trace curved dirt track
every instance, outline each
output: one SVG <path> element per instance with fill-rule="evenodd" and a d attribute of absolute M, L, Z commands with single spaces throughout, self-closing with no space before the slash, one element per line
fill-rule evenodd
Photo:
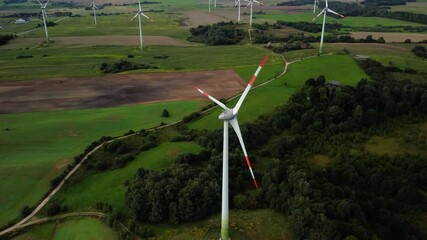
<path fill-rule="evenodd" d="M 0 113 L 9 113 L 71 109 L 108 107 L 163 101 L 204 99 L 192 86 L 197 85 L 218 98 L 228 98 L 242 91 L 247 84 L 234 70 L 213 70 L 211 71 L 162 73 L 124 74 L 114 74 L 102 76 L 84 77 L 64 77 L 38 80 L 20 81 L 0 82 Z"/>

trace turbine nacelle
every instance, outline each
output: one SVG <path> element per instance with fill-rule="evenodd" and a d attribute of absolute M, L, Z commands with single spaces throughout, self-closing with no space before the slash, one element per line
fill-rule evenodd
<path fill-rule="evenodd" d="M 229 121 L 237 117 L 237 114 L 235 114 L 234 115 L 233 110 L 229 109 L 226 109 L 217 117 L 221 120 L 225 121 Z"/>

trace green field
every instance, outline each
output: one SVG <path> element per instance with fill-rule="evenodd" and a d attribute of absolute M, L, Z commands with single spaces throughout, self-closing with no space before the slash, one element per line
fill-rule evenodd
<path fill-rule="evenodd" d="M 391 6 L 391 11 L 412 12 L 410 13 L 426 14 L 427 12 L 427 3 L 422 3 L 424 4 L 408 2 L 404 5 Z M 419 2 L 421 1 L 416 1 Z"/>
<path fill-rule="evenodd" d="M 56 47 L 41 49 L 34 48 L 27 50 L 0 50 L 0 81 L 33 79 L 64 76 L 86 76 L 101 75 L 99 68 L 103 62 L 112 63 L 125 59 L 131 62 L 137 62 L 146 63 L 158 66 L 160 69 L 136 70 L 131 73 L 158 71 L 156 72 L 209 70 L 214 69 L 229 69 L 253 66 L 257 66 L 267 52 L 262 49 L 249 46 L 238 46 L 192 47 L 152 46 L 145 48 L 142 56 L 140 51 L 132 47 L 108 46 L 73 48 L 64 48 Z M 281 59 L 271 56 L 269 62 L 270 65 L 281 63 Z M 29 55 L 33 56 L 32 58 L 20 59 L 15 58 L 19 55 Z M 170 57 L 167 59 L 156 59 L 155 56 L 162 56 L 163 54 Z M 200 56 L 210 56 L 201 61 Z M 128 55 L 132 55 L 135 57 L 128 60 Z M 55 71 L 52 71 L 52 66 L 55 66 Z"/>
<path fill-rule="evenodd" d="M 81 154 L 87 145 L 104 135 L 116 136 L 124 133 L 131 129 L 137 130 L 156 126 L 162 122 L 172 122 L 180 119 L 185 115 L 198 110 L 202 104 L 200 101 L 182 101 L 180 102 L 169 102 L 145 105 L 140 105 L 112 108 L 106 108 L 26 113 L 0 115 L 0 120 L 2 127 L 0 134 L 0 181 L 4 184 L 0 185 L 0 225 L 4 225 L 9 221 L 19 216 L 20 209 L 26 205 L 33 206 L 49 189 L 50 180 L 63 171 L 67 164 L 71 161 L 73 156 Z M 171 117 L 167 119 L 159 117 L 164 108 L 169 110 Z M 8 127 L 11 131 L 4 131 Z"/>
<path fill-rule="evenodd" d="M 269 240 L 288 240 L 292 239 L 291 232 L 289 225 L 289 221 L 287 217 L 271 210 L 263 209 L 256 210 L 247 211 L 239 210 L 230 210 L 230 239 L 238 239 L 255 240 L 264 239 L 267 235 Z M 156 239 L 167 240 L 186 240 L 190 239 L 195 240 L 217 240 L 220 232 L 220 215 L 218 214 L 205 220 L 194 223 L 181 224 L 177 225 L 155 225 L 153 228 L 157 234 Z"/>
<path fill-rule="evenodd" d="M 175 157 L 181 153 L 196 153 L 200 151 L 202 147 L 193 143 L 183 142 L 181 143 L 163 143 L 155 148 L 139 154 L 137 158 L 123 168 L 113 170 L 95 174 L 88 176 L 74 184 L 68 185 L 56 195 L 53 201 L 57 201 L 67 206 L 72 210 L 80 210 L 93 208 L 96 202 L 106 202 L 111 204 L 114 208 L 125 212 L 125 194 L 128 188 L 123 184 L 127 180 L 131 180 L 134 176 L 137 170 L 142 167 L 146 169 L 157 170 L 166 168 L 173 164 Z"/>
<path fill-rule="evenodd" d="M 389 65 L 391 61 L 393 65 L 402 69 L 411 68 L 421 72 L 426 72 L 427 66 L 427 61 L 417 57 L 411 52 L 412 48 L 418 45 L 422 45 L 427 46 L 426 44 L 408 44 L 398 43 L 376 44 L 367 44 L 337 43 L 324 43 L 324 53 L 344 53 L 344 49 L 346 49 L 353 55 L 361 55 L 368 56 L 375 60 L 380 62 L 384 65 Z M 297 51 L 293 51 L 283 54 L 288 61 L 297 61 L 303 58 L 317 54 L 319 44 L 313 44 L 314 49 L 310 49 Z"/>
<path fill-rule="evenodd" d="M 80 218 L 66 221 L 59 223 L 46 223 L 41 225 L 37 225 L 30 228 L 25 232 L 13 238 L 13 240 L 26 240 L 30 239 L 35 240 L 45 240 L 49 239 L 54 240 L 93 240 L 97 239 L 110 240 L 117 240 L 118 238 L 117 233 L 115 232 L 103 223 L 96 219 L 90 218 Z"/>
<path fill-rule="evenodd" d="M 269 113 L 276 107 L 285 103 L 290 96 L 303 86 L 304 82 L 311 77 L 315 78 L 321 75 L 326 76 L 327 80 L 336 80 L 348 85 L 355 86 L 360 79 L 365 78 L 369 78 L 357 65 L 350 55 L 332 55 L 312 58 L 291 64 L 288 69 L 288 72 L 282 77 L 265 86 L 251 91 L 239 112 L 239 122 L 242 123 L 256 120 L 260 115 Z M 203 129 L 217 129 L 222 127 L 222 123 L 217 118 L 220 113 L 220 109 L 216 108 L 201 119 L 190 124 L 190 128 Z M 232 107 L 237 103 L 237 98 L 226 105 Z M 287 82 L 286 87 L 283 83 Z M 255 108 L 256 111 L 250 110 Z"/>
<path fill-rule="evenodd" d="M 384 26 L 424 26 L 426 25 L 416 23 L 398 20 L 386 18 L 376 17 L 346 17 L 342 19 L 336 19 L 328 16 L 326 20 L 327 23 L 338 23 L 350 27 L 374 27 L 379 25 Z M 313 16 L 313 12 L 305 12 L 307 13 L 295 14 L 269 14 L 255 15 L 258 22 L 263 22 L 266 20 L 278 20 L 290 22 L 312 22 Z M 322 18 L 318 18 L 315 23 L 321 24 Z"/>

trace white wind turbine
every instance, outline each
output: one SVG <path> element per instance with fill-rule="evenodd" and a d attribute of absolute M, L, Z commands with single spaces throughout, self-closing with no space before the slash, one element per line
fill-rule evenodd
<path fill-rule="evenodd" d="M 91 6 L 93 11 L 94 19 L 95 27 L 97 24 L 96 13 L 96 9 L 98 9 L 98 8 L 95 4 L 95 0 L 92 0 L 92 2 Z"/>
<path fill-rule="evenodd" d="M 263 66 L 268 59 L 268 55 L 266 55 L 260 64 L 254 75 L 252 77 L 249 83 L 233 109 L 230 109 L 222 103 L 205 92 L 195 86 L 198 91 L 203 94 L 219 106 L 225 110 L 219 115 L 219 119 L 224 121 L 223 150 L 223 162 L 222 185 L 222 204 L 221 227 L 221 240 L 229 240 L 229 203 L 228 176 L 229 178 L 228 169 L 228 155 L 229 151 L 228 146 L 229 136 L 228 132 L 230 123 L 236 134 L 238 138 L 248 166 L 256 188 L 258 189 L 258 185 L 254 175 L 252 169 L 246 150 L 241 133 L 239 125 L 237 119 L 238 112 L 242 104 L 258 75 Z"/>
<path fill-rule="evenodd" d="M 319 0 L 314 0 L 314 4 L 313 13 L 317 12 L 316 11 L 316 8 L 319 4 Z"/>
<path fill-rule="evenodd" d="M 252 25 L 253 8 L 253 4 L 254 2 L 262 5 L 263 4 L 256 0 L 244 0 L 249 3 L 247 4 L 246 9 L 249 5 L 250 7 L 250 30 Z"/>
<path fill-rule="evenodd" d="M 241 8 L 241 4 L 240 0 L 235 0 L 235 6 L 238 6 L 238 22 L 240 22 Z"/>
<path fill-rule="evenodd" d="M 135 19 L 137 17 L 138 17 L 139 23 L 140 42 L 140 47 L 141 53 L 143 50 L 143 45 L 142 30 L 141 19 L 141 15 L 143 16 L 152 22 L 154 21 L 152 20 L 146 15 L 142 12 L 140 0 L 138 0 L 139 6 L 139 10 L 131 20 L 131 21 Z"/>
<path fill-rule="evenodd" d="M 47 17 L 45 9 L 49 2 L 49 0 L 44 4 L 42 4 L 40 0 L 38 0 L 39 3 L 41 7 L 41 9 L 43 20 L 45 32 L 46 40 L 46 42 L 49 42 L 48 30 L 47 29 L 46 19 Z"/>
<path fill-rule="evenodd" d="M 329 9 L 328 5 L 328 1 L 326 0 L 325 3 L 326 3 L 325 8 L 312 20 L 314 21 L 320 16 L 323 14 L 323 21 L 322 28 L 321 39 L 320 43 L 319 54 L 322 53 L 323 42 L 324 36 L 325 24 L 327 13 L 327 12 L 332 13 L 338 16 L 343 18 L 344 16 L 330 9 Z"/>

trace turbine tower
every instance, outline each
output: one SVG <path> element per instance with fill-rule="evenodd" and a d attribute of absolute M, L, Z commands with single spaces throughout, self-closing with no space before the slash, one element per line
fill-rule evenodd
<path fill-rule="evenodd" d="M 320 16 L 323 14 L 323 20 L 322 29 L 320 45 L 319 50 L 319 54 L 323 53 L 322 52 L 323 42 L 324 36 L 325 24 L 327 13 L 327 12 L 332 13 L 338 16 L 343 18 L 344 16 L 330 9 L 329 10 L 328 4 L 328 0 L 325 0 L 326 4 L 325 8 L 312 20 L 314 21 Z"/>
<path fill-rule="evenodd" d="M 249 3 L 247 4 L 246 9 L 249 5 L 250 7 L 250 28 L 249 28 L 250 30 L 252 26 L 253 10 L 253 5 L 254 1 L 255 3 L 262 4 L 259 1 L 255 0 L 244 0 Z"/>
<path fill-rule="evenodd" d="M 98 9 L 96 5 L 95 4 L 95 0 L 92 0 L 92 2 L 91 7 L 93 11 L 94 19 L 95 27 L 97 24 L 96 13 L 96 9 Z"/>
<path fill-rule="evenodd" d="M 46 19 L 47 17 L 45 9 L 49 2 L 49 0 L 44 4 L 42 4 L 40 0 L 38 0 L 39 3 L 41 7 L 41 9 L 43 20 L 44 28 L 45 30 L 46 42 L 49 42 L 48 30 L 47 29 Z"/>
<path fill-rule="evenodd" d="M 238 6 L 238 20 L 236 21 L 240 22 L 241 8 L 241 4 L 240 0 L 235 0 L 235 6 Z"/>
<path fill-rule="evenodd" d="M 319 0 L 314 0 L 314 4 L 313 13 L 317 12 L 316 11 L 316 8 L 319 4 Z"/>
<path fill-rule="evenodd" d="M 211 0 L 208 0 L 209 4 L 209 13 L 211 10 Z"/>
<path fill-rule="evenodd" d="M 224 121 L 223 150 L 223 163 L 222 186 L 222 204 L 221 227 L 221 236 L 220 240 L 229 240 L 229 192 L 228 187 L 229 183 L 228 178 L 228 156 L 229 150 L 228 148 L 229 136 L 228 132 L 230 123 L 238 138 L 253 180 L 255 186 L 258 190 L 258 185 L 251 166 L 246 150 L 241 133 L 237 118 L 238 112 L 242 104 L 263 66 L 268 59 L 268 55 L 266 55 L 260 64 L 258 68 L 252 77 L 249 83 L 246 87 L 243 93 L 239 99 L 236 105 L 233 109 L 230 109 L 222 103 L 202 90 L 195 86 L 196 90 L 203 94 L 219 106 L 225 110 L 219 115 L 219 119 Z"/>
<path fill-rule="evenodd" d="M 139 25 L 140 41 L 140 47 L 141 53 L 143 50 L 143 45 L 142 30 L 141 19 L 141 15 L 143 16 L 152 22 L 154 21 L 152 20 L 148 17 L 148 16 L 143 13 L 141 8 L 141 4 L 140 0 L 138 0 L 139 6 L 139 10 L 136 14 L 131 20 L 132 22 L 138 15 Z"/>

